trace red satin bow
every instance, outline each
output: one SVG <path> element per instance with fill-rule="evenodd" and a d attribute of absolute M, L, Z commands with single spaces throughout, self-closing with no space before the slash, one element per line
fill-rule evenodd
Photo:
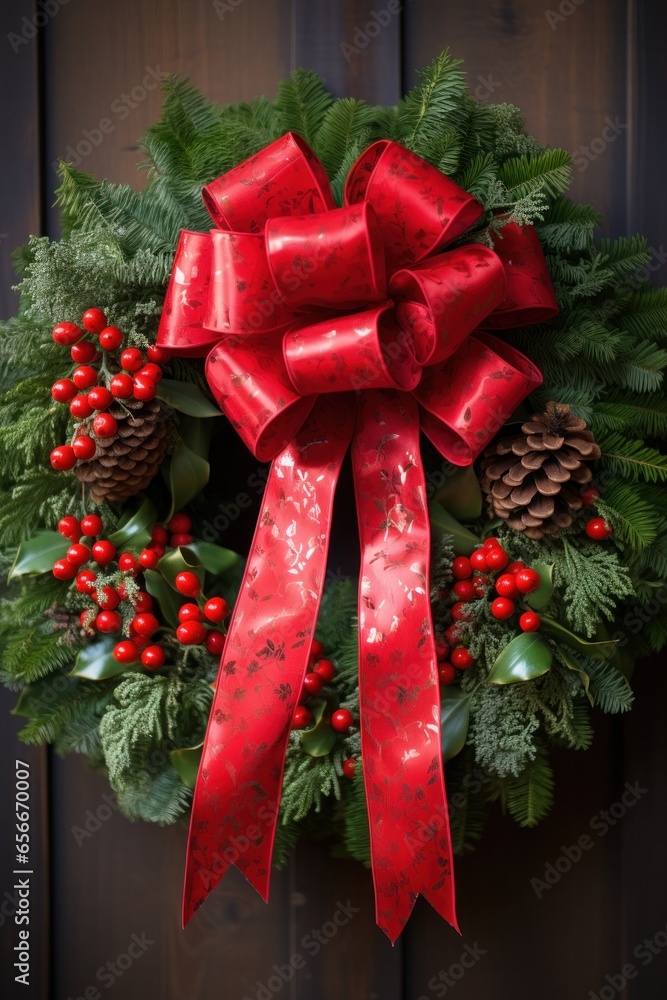
<path fill-rule="evenodd" d="M 469 465 L 527 395 L 541 382 L 541 374 L 525 356 L 479 328 L 502 328 L 547 320 L 558 310 L 535 230 L 506 224 L 493 250 L 476 243 L 442 251 L 482 216 L 482 205 L 432 166 L 394 141 L 375 142 L 355 163 L 346 182 L 344 207 L 336 208 L 325 170 L 303 140 L 290 132 L 203 189 L 204 202 L 218 227 L 207 234 L 182 231 L 158 334 L 158 344 L 175 354 L 207 356 L 207 375 L 213 394 L 255 456 L 272 462 L 260 517 L 224 651 L 193 802 L 183 910 L 186 923 L 233 862 L 266 899 L 287 740 L 307 667 L 325 575 L 334 491 L 342 460 L 351 442 L 362 556 L 359 599 L 361 734 L 378 923 L 394 942 L 421 892 L 451 924 L 456 925 L 449 827 L 440 745 L 440 703 L 429 597 L 429 523 L 419 441 L 420 426 L 448 461 Z"/>

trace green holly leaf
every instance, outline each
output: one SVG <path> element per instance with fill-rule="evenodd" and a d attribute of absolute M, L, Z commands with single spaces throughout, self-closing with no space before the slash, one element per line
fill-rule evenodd
<path fill-rule="evenodd" d="M 207 572 L 217 576 L 221 575 L 233 567 L 241 560 L 241 556 L 237 553 L 218 545 L 200 540 L 196 540 L 188 544 L 187 549 L 192 552 Z"/>
<path fill-rule="evenodd" d="M 151 531 L 156 522 L 157 514 L 155 507 L 149 499 L 145 498 L 137 510 L 124 516 L 119 525 L 118 529 L 109 536 L 109 540 L 114 544 L 118 552 L 127 551 L 137 554 L 151 542 Z"/>
<path fill-rule="evenodd" d="M 17 576 L 33 573 L 46 573 L 52 570 L 54 562 L 65 557 L 71 542 L 63 537 L 59 532 L 43 531 L 26 540 L 20 545 L 13 565 L 8 576 L 8 582 Z"/>
<path fill-rule="evenodd" d="M 171 765 L 177 772 L 186 786 L 190 788 L 194 788 L 196 781 L 200 762 L 203 751 L 203 741 L 196 746 L 170 751 L 169 756 Z"/>
<path fill-rule="evenodd" d="M 471 695 L 463 691 L 458 686 L 450 685 L 443 688 L 441 703 L 441 735 L 443 758 L 446 762 L 458 754 L 465 745 L 469 726 Z"/>
<path fill-rule="evenodd" d="M 456 555 L 470 555 L 481 542 L 479 538 L 461 524 L 439 503 L 432 499 L 429 503 L 429 513 L 432 531 L 434 536 L 439 539 L 446 534 L 451 536 L 454 551 Z"/>
<path fill-rule="evenodd" d="M 167 520 L 189 503 L 208 483 L 210 475 L 208 456 L 211 432 L 210 423 L 187 415 L 180 420 L 180 439 L 168 463 L 163 466 L 163 473 L 169 488 L 172 500 Z"/>
<path fill-rule="evenodd" d="M 157 398 L 165 402 L 180 412 L 193 417 L 202 418 L 221 417 L 222 413 L 204 394 L 200 388 L 196 385 L 163 378 L 157 385 Z"/>
<path fill-rule="evenodd" d="M 314 717 L 314 724 L 301 734 L 301 746 L 305 752 L 314 757 L 326 756 L 334 747 L 336 740 L 336 734 L 325 717 L 327 702 L 323 698 L 310 701 L 310 708 Z"/>
<path fill-rule="evenodd" d="M 179 573 L 187 571 L 195 573 L 203 587 L 205 575 L 205 569 L 196 554 L 188 547 L 175 548 L 167 552 L 159 561 L 157 571 L 172 589 L 176 591 L 176 578 Z"/>
<path fill-rule="evenodd" d="M 183 599 L 156 570 L 144 570 L 144 576 L 146 591 L 157 600 L 161 613 L 168 624 L 175 628 L 179 625 L 178 615 Z"/>
<path fill-rule="evenodd" d="M 567 667 L 571 670 L 580 674 L 585 692 L 591 706 L 594 706 L 594 698 L 590 691 L 590 678 L 579 662 L 567 651 L 560 648 L 560 654 Z"/>
<path fill-rule="evenodd" d="M 540 610 L 548 604 L 554 592 L 553 575 L 554 564 L 547 564 L 539 561 L 531 566 L 540 576 L 540 586 L 535 590 L 526 596 L 526 602 L 530 607 L 536 610 Z"/>
<path fill-rule="evenodd" d="M 116 641 L 108 636 L 96 642 L 88 643 L 80 650 L 70 675 L 89 680 L 104 680 L 133 669 L 137 669 L 137 665 L 122 664 L 113 657 L 113 649 Z"/>
<path fill-rule="evenodd" d="M 435 501 L 441 505 L 455 518 L 466 521 L 475 520 L 481 515 L 483 503 L 481 488 L 473 466 L 471 465 L 457 469 L 448 476 L 445 484 L 435 495 Z"/>
<path fill-rule="evenodd" d="M 558 622 L 546 617 L 542 617 L 540 626 L 543 630 L 561 643 L 582 654 L 597 659 L 609 659 L 614 655 L 617 645 L 616 640 L 589 641 L 573 633 Z"/>
<path fill-rule="evenodd" d="M 500 652 L 487 678 L 487 683 L 502 685 L 522 681 L 530 680 L 540 676 L 548 671 L 552 665 L 553 657 L 552 651 L 541 636 L 537 633 L 522 633 L 510 641 Z"/>

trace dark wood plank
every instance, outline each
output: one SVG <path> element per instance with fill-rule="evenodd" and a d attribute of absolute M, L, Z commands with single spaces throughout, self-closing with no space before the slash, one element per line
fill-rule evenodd
<path fill-rule="evenodd" d="M 544 144 L 562 147 L 576 155 L 571 194 L 575 199 L 595 204 L 606 216 L 605 233 L 616 235 L 625 232 L 625 174 L 628 136 L 626 98 L 626 0 L 609 0 L 603 4 L 534 3 L 530 0 L 489 3 L 485 0 L 469 0 L 464 4 L 444 4 L 434 0 L 420 0 L 419 4 L 405 5 L 405 66 L 408 84 L 414 82 L 415 70 L 432 59 L 442 48 L 449 47 L 455 56 L 464 60 L 472 91 L 481 99 L 518 104 L 526 117 L 529 130 Z M 559 13 L 560 5 L 573 12 L 565 17 Z M 559 20 L 547 16 L 554 12 Z"/>
<path fill-rule="evenodd" d="M 33 0 L 18 0 L 0 7 L 0 38 L 2 42 L 2 55 L 0 59 L 0 91 L 4 95 L 0 107 L 0 131 L 10 151 L 3 157 L 2 186 L 0 193 L 0 317 L 5 318 L 15 312 L 19 297 L 10 290 L 16 279 L 11 262 L 11 253 L 27 240 L 28 236 L 40 231 L 40 124 L 38 82 L 39 32 L 31 22 L 36 6 Z"/>

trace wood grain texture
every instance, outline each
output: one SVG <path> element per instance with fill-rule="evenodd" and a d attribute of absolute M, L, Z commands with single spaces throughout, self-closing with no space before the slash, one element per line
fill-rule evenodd
<path fill-rule="evenodd" d="M 562 16 L 557 2 L 524 0 L 469 0 L 464 4 L 444 4 L 436 0 L 416 0 L 406 6 L 404 61 L 407 85 L 414 83 L 416 70 L 448 46 L 456 57 L 464 59 L 472 92 L 480 99 L 517 104 L 525 116 L 529 130 L 543 144 L 563 147 L 576 157 L 571 194 L 574 199 L 592 203 L 606 215 L 605 234 L 618 235 L 625 231 L 625 179 L 627 144 L 626 69 L 626 0 L 562 5 L 573 13 Z M 607 142 L 602 134 L 613 136 Z"/>
<path fill-rule="evenodd" d="M 11 4 L 0 4 L 0 92 L 3 96 L 0 106 L 0 133 L 4 137 L 5 149 L 3 156 L 0 192 L 0 318 L 6 318 L 16 311 L 18 296 L 10 290 L 16 279 L 11 261 L 12 252 L 25 242 L 30 234 L 39 233 L 41 224 L 40 175 L 40 116 L 38 86 L 39 58 L 39 35 L 30 22 L 36 4 L 31 0 L 18 0 Z"/>

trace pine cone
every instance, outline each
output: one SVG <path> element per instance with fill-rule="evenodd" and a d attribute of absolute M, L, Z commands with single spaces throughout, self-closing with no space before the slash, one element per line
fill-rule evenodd
<path fill-rule="evenodd" d="M 130 399 L 111 407 L 110 411 L 119 424 L 117 434 L 110 438 L 96 438 L 97 450 L 95 456 L 87 461 L 78 461 L 74 468 L 75 473 L 81 482 L 89 488 L 92 499 L 97 503 L 107 502 L 122 503 L 147 486 L 157 473 L 166 453 L 168 440 L 168 411 L 158 400 L 144 402 Z"/>
<path fill-rule="evenodd" d="M 571 416 L 567 404 L 548 402 L 545 413 L 535 414 L 521 426 L 522 435 L 500 440 L 486 450 L 482 458 L 480 481 L 492 514 L 504 519 L 510 527 L 523 532 L 528 538 L 539 539 L 546 535 L 553 535 L 572 524 L 575 514 L 582 506 L 579 487 L 591 480 L 592 472 L 589 463 L 599 458 L 601 452 L 584 420 Z"/>

